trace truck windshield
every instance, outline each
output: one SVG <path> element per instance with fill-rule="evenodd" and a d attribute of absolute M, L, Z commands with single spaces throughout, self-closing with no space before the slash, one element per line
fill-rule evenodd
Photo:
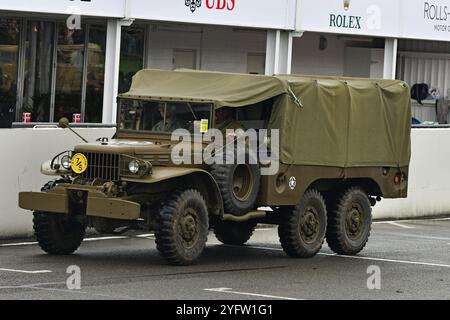
<path fill-rule="evenodd" d="M 178 129 L 185 129 L 193 133 L 196 126 L 205 125 L 205 122 L 209 127 L 209 122 L 211 118 L 211 110 L 212 106 L 209 104 L 196 104 L 175 102 L 149 101 L 122 99 L 119 105 L 120 109 L 119 118 L 119 129 L 125 130 L 144 131 L 167 133 L 171 133 Z"/>

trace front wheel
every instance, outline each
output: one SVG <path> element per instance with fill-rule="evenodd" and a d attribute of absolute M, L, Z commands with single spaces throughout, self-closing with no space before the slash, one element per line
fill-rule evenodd
<path fill-rule="evenodd" d="M 82 242 L 85 234 L 86 224 L 77 220 L 75 217 L 71 218 L 67 214 L 40 212 L 35 212 L 33 220 L 34 230 L 38 243 L 42 250 L 52 255 L 66 255 L 71 254 L 78 249 Z"/>
<path fill-rule="evenodd" d="M 206 244 L 209 227 L 209 221 L 206 203 L 202 195 L 196 190 L 191 189 L 189 190 L 176 192 L 171 198 L 162 204 L 157 219 L 157 228 L 155 234 L 157 248 L 161 256 L 165 258 L 171 265 L 189 265 L 196 261 L 202 253 Z"/>
<path fill-rule="evenodd" d="M 328 225 L 326 238 L 329 246 L 334 252 L 344 255 L 355 255 L 363 250 L 369 239 L 371 228 L 372 218 L 370 201 L 366 193 L 361 188 L 355 187 L 351 187 L 333 200 L 329 201 Z"/>
<path fill-rule="evenodd" d="M 309 258 L 315 256 L 321 248 L 325 237 L 327 218 L 325 201 L 322 196 L 318 191 L 311 189 L 306 192 L 297 206 L 292 210 L 284 211 L 280 212 L 280 222 L 278 230 L 281 245 L 285 252 L 290 256 L 296 258 Z"/>

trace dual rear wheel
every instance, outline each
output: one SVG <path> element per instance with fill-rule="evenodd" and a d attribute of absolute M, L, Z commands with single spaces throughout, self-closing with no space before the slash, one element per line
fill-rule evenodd
<path fill-rule="evenodd" d="M 290 210 L 281 211 L 280 224 L 278 230 L 280 241 L 283 249 L 290 256 L 296 258 L 310 258 L 317 254 L 321 248 L 325 238 L 329 246 L 334 252 L 344 255 L 354 255 L 362 251 L 366 244 L 370 235 L 372 218 L 371 213 L 371 206 L 367 195 L 361 188 L 351 187 L 333 197 L 329 196 L 325 198 L 317 190 L 311 189 L 306 192 L 297 206 Z"/>

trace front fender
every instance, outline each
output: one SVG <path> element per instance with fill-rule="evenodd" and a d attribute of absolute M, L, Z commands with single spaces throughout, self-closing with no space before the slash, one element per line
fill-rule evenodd
<path fill-rule="evenodd" d="M 196 168 L 170 167 L 153 167 L 152 174 L 148 176 L 140 178 L 133 178 L 123 177 L 122 180 L 129 182 L 145 184 L 154 184 L 165 181 L 174 181 L 182 179 L 188 186 L 199 190 L 205 198 L 210 214 L 218 216 L 222 218 L 224 213 L 223 200 L 218 185 L 210 173 L 204 170 Z"/>

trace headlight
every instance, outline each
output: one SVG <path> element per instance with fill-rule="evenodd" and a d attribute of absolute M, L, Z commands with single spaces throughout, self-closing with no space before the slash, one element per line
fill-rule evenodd
<path fill-rule="evenodd" d="M 139 172 L 140 166 L 138 162 L 139 161 L 133 160 L 130 162 L 129 163 L 128 167 L 130 172 L 134 174 L 137 174 Z"/>
<path fill-rule="evenodd" d="M 71 160 L 69 156 L 68 155 L 64 155 L 66 156 L 63 156 L 61 160 L 61 164 L 64 169 L 69 170 L 71 167 Z"/>

